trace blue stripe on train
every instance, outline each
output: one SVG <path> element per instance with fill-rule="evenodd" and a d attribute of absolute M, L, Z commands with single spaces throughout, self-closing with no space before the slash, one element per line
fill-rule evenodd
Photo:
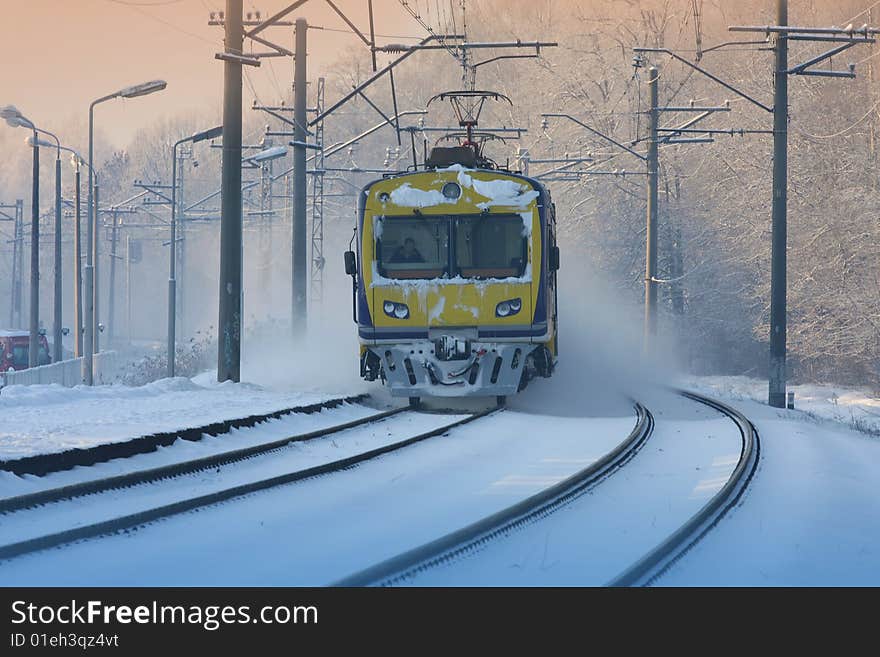
<path fill-rule="evenodd" d="M 363 328 L 359 330 L 359 337 L 366 340 L 428 340 L 428 332 L 424 331 L 376 332 L 376 331 Z M 478 335 L 478 339 L 496 339 L 530 337 L 539 337 L 546 333 L 546 325 L 532 329 L 527 329 L 507 331 L 501 330 L 481 330 Z"/>

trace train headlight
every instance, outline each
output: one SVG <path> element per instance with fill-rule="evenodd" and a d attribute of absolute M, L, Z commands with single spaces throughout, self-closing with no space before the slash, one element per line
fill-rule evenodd
<path fill-rule="evenodd" d="M 517 298 L 509 300 L 503 301 L 497 304 L 495 314 L 499 317 L 507 317 L 519 313 L 522 308 L 522 302 L 520 298 Z"/>
<path fill-rule="evenodd" d="M 447 199 L 451 201 L 455 201 L 459 199 L 462 192 L 461 187 L 457 183 L 453 182 L 449 182 L 444 184 L 441 191 L 443 196 Z"/>
<path fill-rule="evenodd" d="M 385 301 L 383 304 L 383 310 L 387 316 L 398 319 L 407 319 L 410 315 L 408 307 L 406 304 L 389 301 Z"/>

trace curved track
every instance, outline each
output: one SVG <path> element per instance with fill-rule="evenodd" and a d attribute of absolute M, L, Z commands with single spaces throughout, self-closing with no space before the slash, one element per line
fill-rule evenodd
<path fill-rule="evenodd" d="M 345 469 L 436 436 L 443 435 L 452 429 L 497 412 L 499 408 L 491 408 L 409 438 L 338 460 L 215 491 L 204 495 L 188 498 L 134 513 L 0 546 L 0 559 L 7 559 L 77 541 L 128 530 L 154 521 L 256 492 Z M 206 461 L 221 458 L 227 463 L 244 460 L 255 454 L 226 453 L 183 464 L 177 464 L 140 473 L 135 473 L 15 498 L 5 501 L 18 500 L 19 509 L 78 496 L 165 478 L 189 472 L 196 472 L 216 465 L 205 465 Z M 363 419 L 304 435 L 310 440 L 356 426 L 384 420 L 391 415 L 410 410 L 404 408 L 377 414 Z M 264 453 L 304 438 L 300 436 L 270 444 L 238 451 L 247 453 L 259 448 Z M 20 498 L 35 498 L 41 495 L 49 495 L 46 499 L 20 506 L 27 501 Z M 121 485 L 117 480 L 129 478 L 129 482 Z M 84 487 L 78 492 L 62 491 Z M 159 477 L 155 471 L 168 471 Z"/>
<path fill-rule="evenodd" d="M 524 501 L 466 527 L 340 580 L 335 584 L 342 586 L 394 585 L 456 557 L 466 554 L 524 524 L 545 516 L 582 495 L 632 458 L 648 438 L 653 428 L 653 418 L 643 406 L 637 405 L 639 420 L 635 428 L 625 441 L 600 461 L 560 483 Z M 664 573 L 722 519 L 729 510 L 737 505 L 756 471 L 760 455 L 759 435 L 750 421 L 736 410 L 718 401 L 686 391 L 675 391 L 684 397 L 717 410 L 736 424 L 742 437 L 742 445 L 736 466 L 722 488 L 678 529 L 637 562 L 609 582 L 607 586 L 634 586 L 649 585 Z"/>
<path fill-rule="evenodd" d="M 529 523 L 549 514 L 585 493 L 630 460 L 645 443 L 651 434 L 654 422 L 651 413 L 640 404 L 636 404 L 637 422 L 631 433 L 610 452 L 586 468 L 548 488 L 524 500 L 461 529 L 337 581 L 336 586 L 391 585 L 424 570 L 466 553 L 524 524 Z"/>
<path fill-rule="evenodd" d="M 731 419 L 739 428 L 742 438 L 742 445 L 739 459 L 733 472 L 725 484 L 704 506 L 676 531 L 636 563 L 609 582 L 607 586 L 647 586 L 654 582 L 695 545 L 739 502 L 757 470 L 760 457 L 760 442 L 758 433 L 754 426 L 742 413 L 719 401 L 687 391 L 678 391 L 682 396 L 713 408 Z"/>

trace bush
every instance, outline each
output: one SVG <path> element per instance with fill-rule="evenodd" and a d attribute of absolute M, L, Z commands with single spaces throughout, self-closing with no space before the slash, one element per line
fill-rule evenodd
<path fill-rule="evenodd" d="M 183 345 L 178 344 L 176 348 L 175 366 L 175 376 L 190 378 L 212 367 L 216 361 L 217 347 L 216 339 L 210 334 L 197 331 L 195 336 Z M 139 386 L 167 377 L 167 354 L 163 352 L 143 357 L 131 363 L 124 368 L 120 381 L 125 385 L 134 386 Z"/>

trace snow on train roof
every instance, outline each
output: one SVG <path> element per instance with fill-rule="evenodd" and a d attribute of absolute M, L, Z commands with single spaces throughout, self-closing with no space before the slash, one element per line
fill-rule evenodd
<path fill-rule="evenodd" d="M 462 188 L 471 189 L 479 196 L 488 199 L 484 202 L 477 203 L 477 208 L 486 209 L 495 206 L 508 206 L 524 208 L 539 196 L 540 192 L 530 189 L 529 185 L 508 179 L 501 179 L 485 181 L 473 177 L 469 172 L 476 171 L 459 165 L 453 165 L 444 169 L 437 169 L 438 172 L 457 172 L 457 179 Z M 412 187 L 408 181 L 391 192 L 390 199 L 397 206 L 423 208 L 450 203 L 448 199 L 438 190 L 423 190 Z"/>

